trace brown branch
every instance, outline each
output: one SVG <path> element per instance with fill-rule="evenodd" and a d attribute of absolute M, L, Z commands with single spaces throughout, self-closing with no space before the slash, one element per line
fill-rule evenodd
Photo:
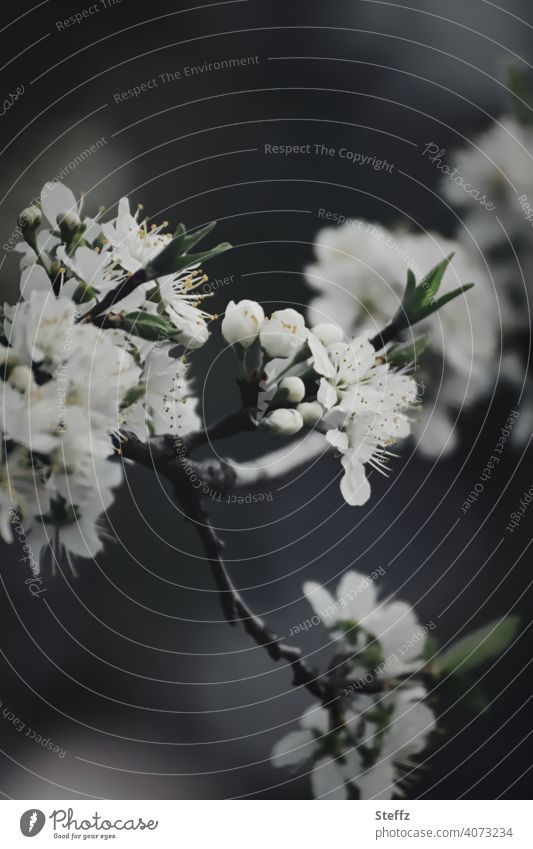
<path fill-rule="evenodd" d="M 209 519 L 199 490 L 192 488 L 184 468 L 192 462 L 187 456 L 178 456 L 175 449 L 183 443 L 170 436 L 157 437 L 144 444 L 132 434 L 124 434 L 115 443 L 117 454 L 161 473 L 172 483 L 174 494 L 188 520 L 193 522 L 205 550 L 219 594 L 226 620 L 233 626 L 240 623 L 257 645 L 263 647 L 273 661 L 285 660 L 292 668 L 294 686 L 303 686 L 329 710 L 336 722 L 340 720 L 343 692 L 349 685 L 361 692 L 376 692 L 383 688 L 380 682 L 356 682 L 334 677 L 335 668 L 330 668 L 325 676 L 304 660 L 301 649 L 284 643 L 246 603 L 232 582 L 222 558 L 224 544 L 217 534 Z"/>

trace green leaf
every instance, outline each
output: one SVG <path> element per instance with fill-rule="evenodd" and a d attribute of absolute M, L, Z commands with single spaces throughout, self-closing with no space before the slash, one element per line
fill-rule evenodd
<path fill-rule="evenodd" d="M 217 255 L 229 249 L 231 245 L 226 242 L 220 244 L 209 250 L 193 254 L 189 253 L 190 249 L 213 230 L 215 221 L 188 234 L 183 224 L 178 225 L 172 239 L 148 264 L 145 270 L 147 281 L 170 274 L 176 273 L 198 263 L 207 261 Z"/>
<path fill-rule="evenodd" d="M 128 389 L 124 396 L 120 407 L 124 409 L 131 405 L 145 396 L 146 392 L 146 387 L 141 383 Z"/>
<path fill-rule="evenodd" d="M 177 261 L 173 271 L 175 273 L 185 269 L 195 264 L 205 262 L 214 257 L 230 249 L 233 246 L 227 242 L 223 242 L 211 249 L 194 254 L 185 254 Z M 165 272 L 169 274 L 173 272 Z"/>
<path fill-rule="evenodd" d="M 407 280 L 401 305 L 391 323 L 397 333 L 418 323 L 473 286 L 473 284 L 468 284 L 444 295 L 437 300 L 436 296 L 439 290 L 445 273 L 453 257 L 453 252 L 433 268 L 422 280 L 417 286 L 413 272 L 409 269 L 407 273 Z"/>
<path fill-rule="evenodd" d="M 460 640 L 439 656 L 436 661 L 439 671 L 452 674 L 462 674 L 467 671 L 502 653 L 512 641 L 518 631 L 520 624 L 520 619 L 516 616 L 511 616 L 493 622 L 477 630 Z"/>
<path fill-rule="evenodd" d="M 427 316 L 438 310 L 447 303 L 474 287 L 474 283 L 469 283 L 459 287 L 451 292 L 444 295 L 429 306 L 426 312 L 426 316 Z"/>
<path fill-rule="evenodd" d="M 212 231 L 216 227 L 216 222 L 210 222 L 208 224 L 189 233 L 184 232 L 183 239 L 184 240 L 185 252 L 187 252 Z"/>
<path fill-rule="evenodd" d="M 98 291 L 89 285 L 83 282 L 78 285 L 73 295 L 73 299 L 76 304 L 81 304 L 86 303 L 98 297 Z"/>
<path fill-rule="evenodd" d="M 401 367 L 416 362 L 427 347 L 429 343 L 429 339 L 426 335 L 412 342 L 395 345 L 386 352 L 387 359 L 394 367 Z"/>
<path fill-rule="evenodd" d="M 172 339 L 175 329 L 171 323 L 161 316 L 137 310 L 126 315 L 122 320 L 121 325 L 123 329 L 148 341 L 162 341 Z"/>
<path fill-rule="evenodd" d="M 441 285 L 444 274 L 448 267 L 454 255 L 453 253 L 452 253 L 431 270 L 423 279 L 418 289 L 423 291 L 424 295 L 423 300 L 426 303 L 432 302 L 434 299 Z"/>

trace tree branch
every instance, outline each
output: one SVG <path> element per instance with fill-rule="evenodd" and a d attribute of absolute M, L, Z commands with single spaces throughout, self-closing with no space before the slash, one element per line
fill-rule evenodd
<path fill-rule="evenodd" d="M 389 324 L 381 331 L 374 336 L 370 341 L 370 343 L 376 351 L 381 351 L 387 344 L 395 339 L 402 328 L 393 320 L 390 324 Z"/>
<path fill-rule="evenodd" d="M 95 317 L 100 315 L 112 307 L 118 302 L 126 297 L 140 285 L 146 282 L 146 269 L 142 268 L 124 279 L 112 290 L 111 290 L 98 302 L 85 313 L 77 319 L 77 323 L 92 321 Z"/>
<path fill-rule="evenodd" d="M 118 454 L 148 468 L 157 470 L 172 483 L 175 496 L 188 519 L 193 522 L 204 547 L 219 594 L 226 619 L 232 625 L 240 623 L 257 645 L 263 647 L 273 661 L 285 660 L 293 670 L 293 686 L 303 686 L 329 710 L 334 718 L 340 716 L 343 692 L 349 684 L 362 692 L 376 692 L 383 686 L 379 683 L 353 682 L 333 677 L 336 667 L 323 674 L 304 660 L 301 649 L 284 643 L 246 603 L 232 582 L 222 558 L 223 544 L 211 523 L 198 490 L 191 487 L 185 469 L 190 460 L 175 454 L 175 441 L 169 436 L 155 438 L 145 444 L 132 434 L 125 434 L 115 440 L 115 446 Z M 295 457 L 304 463 L 304 454 L 309 456 L 309 445 L 303 450 L 306 440 L 296 446 Z M 312 448 L 318 454 L 318 441 L 313 439 Z M 272 456 L 281 459 L 282 454 L 274 451 Z"/>
<path fill-rule="evenodd" d="M 215 440 L 227 438 L 243 432 L 252 431 L 257 427 L 251 416 L 249 410 L 245 407 L 241 407 L 239 410 L 222 418 L 204 429 L 191 434 L 186 437 L 182 440 L 184 447 L 189 451 Z"/>

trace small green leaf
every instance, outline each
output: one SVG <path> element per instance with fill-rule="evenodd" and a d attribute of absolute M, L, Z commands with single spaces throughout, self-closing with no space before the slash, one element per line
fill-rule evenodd
<path fill-rule="evenodd" d="M 81 304 L 86 303 L 98 297 L 98 291 L 89 285 L 83 282 L 78 285 L 73 295 L 73 301 L 77 304 Z"/>
<path fill-rule="evenodd" d="M 412 342 L 395 345 L 386 352 L 387 359 L 394 367 L 401 367 L 417 361 L 429 344 L 429 339 L 426 335 Z"/>
<path fill-rule="evenodd" d="M 146 280 L 151 280 L 163 276 L 176 273 L 198 263 L 206 261 L 232 247 L 229 243 L 222 243 L 209 250 L 190 255 L 189 250 L 214 229 L 215 221 L 211 223 L 188 234 L 183 224 L 178 225 L 172 239 L 148 264 L 145 270 Z"/>
<path fill-rule="evenodd" d="M 443 296 L 429 306 L 425 315 L 427 316 L 438 310 L 447 303 L 474 287 L 474 283 L 469 283 L 462 286 Z"/>
<path fill-rule="evenodd" d="M 128 389 L 124 396 L 121 404 L 121 408 L 125 409 L 126 408 L 145 396 L 146 391 L 146 387 L 141 383 Z"/>
<path fill-rule="evenodd" d="M 205 262 L 214 257 L 230 249 L 233 246 L 227 242 L 223 242 L 211 249 L 194 254 L 185 254 L 177 261 L 173 271 L 175 273 L 198 263 Z"/>
<path fill-rule="evenodd" d="M 452 253 L 431 270 L 424 278 L 418 288 L 418 289 L 423 291 L 423 300 L 425 303 L 432 302 L 436 295 L 441 285 L 444 274 L 448 267 L 454 255 L 453 253 Z"/>
<path fill-rule="evenodd" d="M 208 224 L 189 233 L 185 232 L 183 236 L 185 249 L 184 252 L 186 253 L 214 229 L 216 225 L 216 222 L 210 222 Z"/>
<path fill-rule="evenodd" d="M 519 616 L 511 616 L 491 623 L 477 630 L 460 640 L 439 656 L 436 661 L 439 671 L 452 674 L 463 673 L 502 653 L 512 641 L 518 631 L 520 624 Z"/>
<path fill-rule="evenodd" d="M 452 253 L 432 269 L 417 286 L 413 272 L 409 269 L 407 273 L 407 281 L 401 305 L 394 316 L 390 326 L 394 328 L 396 334 L 401 331 L 416 324 L 435 312 L 457 296 L 467 291 L 474 284 L 468 284 L 448 293 L 437 299 L 436 295 L 439 290 L 445 273 L 453 257 Z"/>
<path fill-rule="evenodd" d="M 121 325 L 123 329 L 146 340 L 150 341 L 167 340 L 172 338 L 175 330 L 172 324 L 161 316 L 137 310 L 125 316 L 122 320 Z"/>

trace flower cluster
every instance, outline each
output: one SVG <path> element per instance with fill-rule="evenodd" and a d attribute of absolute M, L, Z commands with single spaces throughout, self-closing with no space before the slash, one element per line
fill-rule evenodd
<path fill-rule="evenodd" d="M 306 269 L 306 280 L 315 293 L 310 303 L 309 312 L 312 322 L 334 321 L 348 333 L 369 332 L 375 334 L 392 315 L 401 308 L 406 274 L 409 268 L 417 278 L 448 256 L 453 255 L 441 290 L 446 293 L 463 283 L 477 282 L 467 301 L 462 297 L 454 299 L 443 311 L 421 323 L 420 328 L 426 336 L 428 350 L 421 372 L 421 381 L 429 390 L 425 398 L 425 413 L 419 417 L 414 429 L 421 449 L 432 456 L 451 449 L 456 441 L 454 426 L 457 411 L 464 403 L 473 403 L 489 388 L 497 351 L 498 312 L 490 281 L 479 259 L 472 256 L 459 242 L 445 239 L 433 233 L 413 234 L 399 230 L 392 230 L 361 220 L 353 220 L 339 227 L 320 230 L 315 241 L 316 261 Z"/>
<path fill-rule="evenodd" d="M 183 353 L 204 343 L 208 335 L 207 316 L 194 289 L 203 278 L 196 258 L 187 256 L 185 237 L 178 270 L 156 276 L 152 268 L 172 242 L 172 236 L 130 214 L 128 199 L 120 200 L 117 217 L 107 222 L 82 216 L 82 205 L 61 183 L 48 183 L 42 190 L 40 208 L 30 207 L 21 215 L 21 227 L 25 240 L 16 247 L 21 256 L 20 301 L 14 306 L 4 305 L 2 341 L 0 349 L 2 455 L 0 465 L 0 526 L 4 539 L 11 541 L 10 517 L 16 509 L 29 535 L 35 559 L 46 546 L 82 557 L 93 557 L 102 547 L 99 517 L 113 503 L 113 490 L 122 480 L 121 466 L 113 461 L 114 443 L 122 432 L 132 432 L 142 441 L 156 434 L 184 435 L 200 425 Z M 101 325 L 83 321 L 84 314 L 116 290 L 119 294 L 113 313 L 107 313 Z M 141 270 L 140 283 L 121 299 L 120 286 Z"/>
<path fill-rule="evenodd" d="M 410 433 L 410 423 L 405 412 L 417 402 L 417 386 L 412 377 L 393 368 L 365 336 L 348 339 L 337 324 L 322 323 L 309 330 L 302 315 L 293 309 L 278 310 L 266 318 L 260 304 L 250 301 L 229 304 L 222 325 L 222 332 L 227 342 L 246 354 L 255 347 L 254 372 L 261 374 L 259 402 L 259 424 L 280 435 L 293 435 L 305 427 L 312 427 L 325 434 L 326 441 L 339 452 L 344 473 L 341 482 L 341 493 L 349 505 L 363 505 L 371 495 L 365 468 L 367 464 L 384 473 L 389 455 L 389 446 Z"/>
<path fill-rule="evenodd" d="M 409 604 L 397 601 L 379 601 L 373 582 L 354 572 L 348 572 L 340 582 L 335 601 L 326 589 L 315 583 L 305 583 L 303 592 L 335 642 L 337 663 L 343 674 L 356 682 L 344 691 L 348 694 L 343 700 L 340 719 L 336 722 L 332 712 L 323 707 L 309 708 L 300 719 L 300 729 L 289 734 L 276 744 L 271 755 L 274 767 L 306 767 L 310 770 L 313 795 L 317 798 L 344 799 L 357 790 L 361 799 L 389 799 L 402 794 L 403 767 L 426 747 L 428 737 L 435 727 L 435 716 L 423 700 L 427 696 L 425 688 L 416 677 L 424 667 L 425 639 L 419 638 L 423 632 Z M 375 694 L 368 693 L 368 682 L 382 685 L 374 688 Z"/>

